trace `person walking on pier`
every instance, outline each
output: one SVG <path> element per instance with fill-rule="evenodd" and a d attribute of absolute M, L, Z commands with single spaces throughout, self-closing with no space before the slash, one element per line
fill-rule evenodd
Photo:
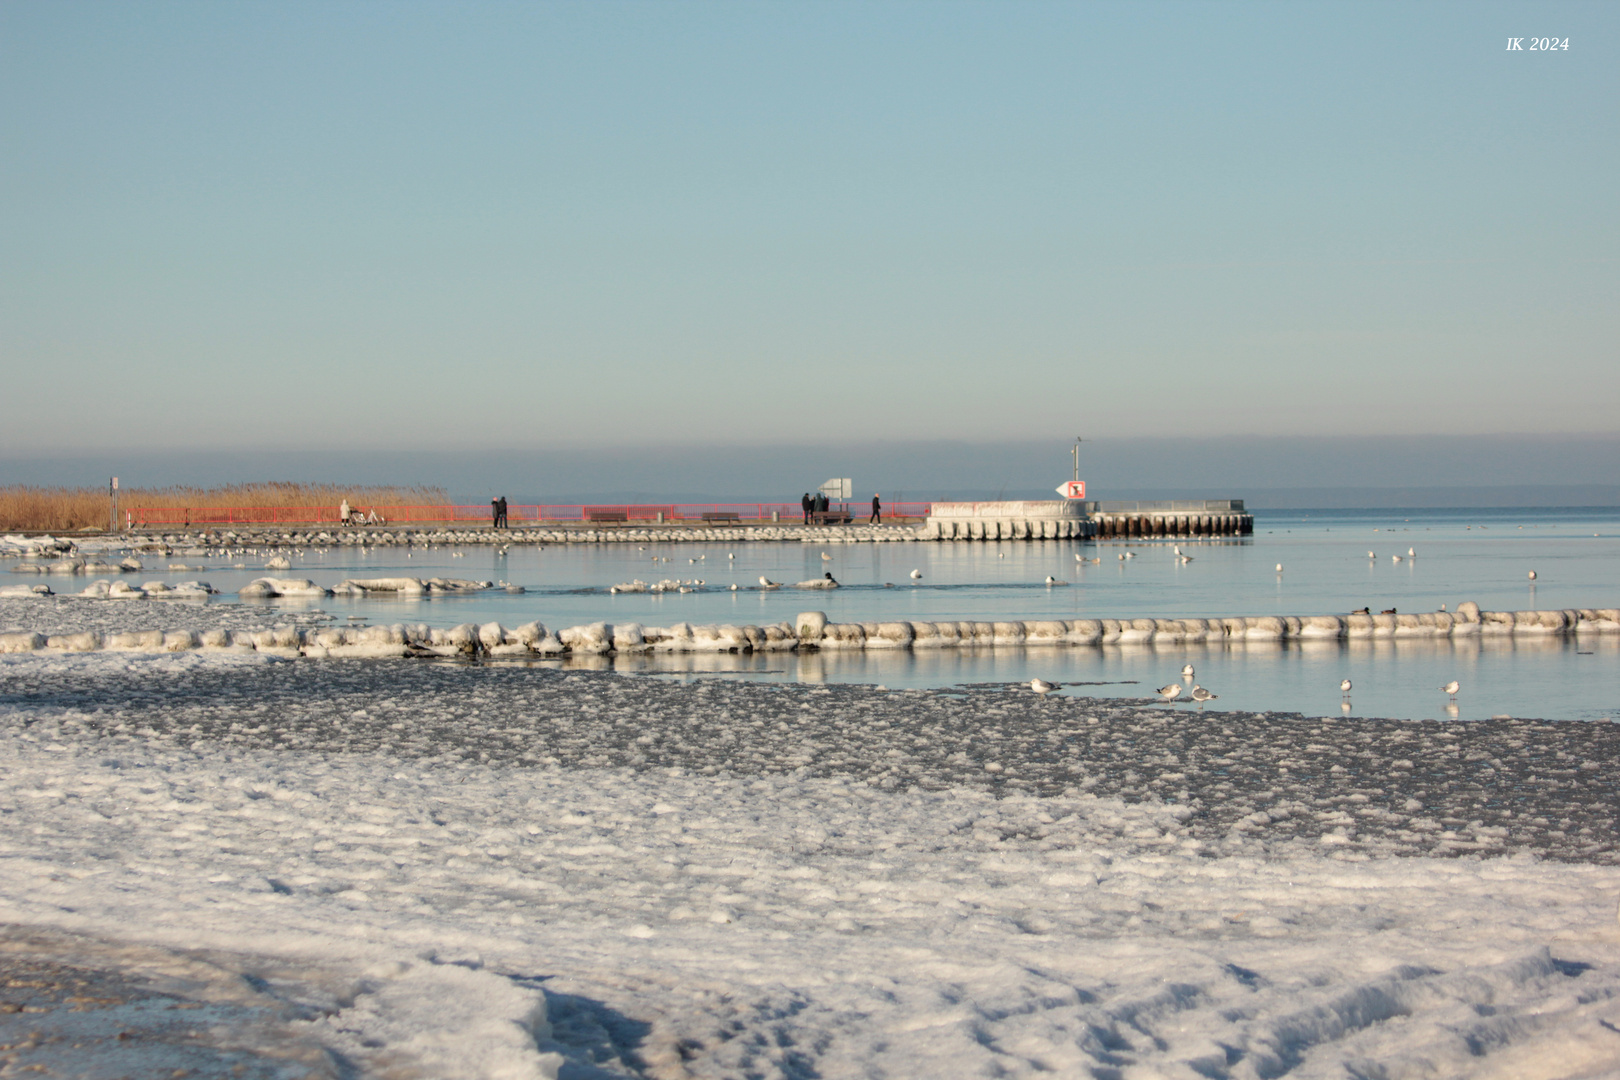
<path fill-rule="evenodd" d="M 809 524 L 810 520 L 810 516 L 814 502 L 809 493 L 804 493 L 801 499 L 801 507 L 803 515 L 803 524 Z"/>
<path fill-rule="evenodd" d="M 875 493 L 871 501 L 871 515 L 869 520 L 869 524 L 881 524 L 881 506 L 879 494 Z"/>

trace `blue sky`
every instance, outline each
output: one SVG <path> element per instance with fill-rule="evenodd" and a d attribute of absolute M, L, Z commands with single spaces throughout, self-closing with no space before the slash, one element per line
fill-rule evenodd
<path fill-rule="evenodd" d="M 1620 4 L 846 4 L 6 3 L 0 6 L 0 453 L 17 459 L 61 447 L 469 449 L 835 445 L 846 440 L 1054 440 L 1059 466 L 1071 437 L 1620 433 L 1616 177 L 1620 175 Z M 1567 36 L 1568 52 L 1507 52 L 1508 37 Z"/>

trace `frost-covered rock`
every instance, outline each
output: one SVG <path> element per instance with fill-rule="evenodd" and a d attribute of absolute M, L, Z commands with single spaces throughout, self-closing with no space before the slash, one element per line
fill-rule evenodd
<path fill-rule="evenodd" d="M 347 579 L 332 588 L 333 595 L 368 595 L 373 593 L 406 596 L 422 595 L 428 591 L 428 585 L 421 579 L 409 577 L 390 578 Z"/>
<path fill-rule="evenodd" d="M 798 638 L 803 642 L 812 643 L 819 641 L 828 623 L 827 615 L 822 611 L 800 612 L 794 619 L 794 624 Z"/>
<path fill-rule="evenodd" d="M 44 635 L 33 632 L 9 632 L 0 634 L 0 653 L 13 653 L 32 652 L 46 647 L 47 639 Z"/>
<path fill-rule="evenodd" d="M 270 598 L 284 596 L 327 596 L 329 591 L 307 579 L 286 579 L 265 577 L 257 579 L 239 590 L 238 595 L 245 598 Z"/>
<path fill-rule="evenodd" d="M 47 586 L 42 584 L 36 585 L 20 585 L 0 585 L 0 598 L 24 598 L 53 595 L 52 590 Z"/>
<path fill-rule="evenodd" d="M 426 584 L 431 592 L 468 592 L 485 590 L 493 587 L 493 582 L 451 578 L 435 578 L 427 579 Z"/>

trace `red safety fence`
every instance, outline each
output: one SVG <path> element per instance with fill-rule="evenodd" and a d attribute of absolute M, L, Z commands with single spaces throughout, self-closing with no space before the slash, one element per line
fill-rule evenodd
<path fill-rule="evenodd" d="M 511 526 L 564 525 L 655 525 L 659 523 L 706 525 L 777 523 L 802 523 L 804 514 L 798 503 L 713 503 L 709 504 L 622 504 L 508 505 L 508 521 Z M 335 506 L 312 507 L 125 507 L 125 527 L 224 525 L 342 525 L 339 507 Z M 355 506 L 351 507 L 351 524 L 396 525 L 437 524 L 492 524 L 492 509 L 487 505 Z M 864 523 L 871 517 L 869 502 L 832 503 L 826 521 Z M 899 502 L 883 506 L 884 520 L 925 518 L 932 508 L 929 502 Z"/>

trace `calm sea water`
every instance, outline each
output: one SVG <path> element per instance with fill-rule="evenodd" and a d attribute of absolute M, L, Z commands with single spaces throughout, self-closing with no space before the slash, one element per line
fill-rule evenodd
<path fill-rule="evenodd" d="M 330 587 L 348 576 L 457 576 L 522 584 L 528 591 L 412 600 L 327 598 L 316 605 L 274 600 L 265 606 L 310 606 L 375 622 L 420 621 L 438 625 L 497 620 L 512 626 L 535 618 L 555 627 L 590 622 L 772 623 L 818 609 L 835 621 L 1167 617 L 1341 613 L 1363 607 L 1421 613 L 1472 599 L 1488 610 L 1620 606 L 1620 509 L 1257 512 L 1255 536 L 1238 540 L 1131 542 L 1022 541 L 873 544 L 690 544 L 513 546 L 503 553 L 489 546 L 308 550 L 277 576 L 304 576 Z M 1353 679 L 1349 715 L 1482 718 L 1500 714 L 1568 719 L 1620 718 L 1620 635 L 1583 635 L 1580 639 L 1243 646 L 1053 648 L 749 657 L 670 657 L 617 659 L 618 670 L 757 678 L 862 681 L 897 687 L 1048 678 L 1078 684 L 1065 692 L 1144 697 L 1194 663 L 1197 681 L 1220 696 L 1205 711 L 1226 707 L 1342 714 L 1341 678 Z M 208 580 L 233 603 L 235 590 L 266 570 L 231 570 L 215 558 L 189 558 L 209 568 L 144 576 Z M 705 583 L 692 593 L 611 594 L 614 583 L 667 579 Z M 760 576 L 789 585 L 826 573 L 844 586 L 836 591 L 760 590 Z M 1439 686 L 1453 679 L 1464 683 L 1453 712 Z"/>

